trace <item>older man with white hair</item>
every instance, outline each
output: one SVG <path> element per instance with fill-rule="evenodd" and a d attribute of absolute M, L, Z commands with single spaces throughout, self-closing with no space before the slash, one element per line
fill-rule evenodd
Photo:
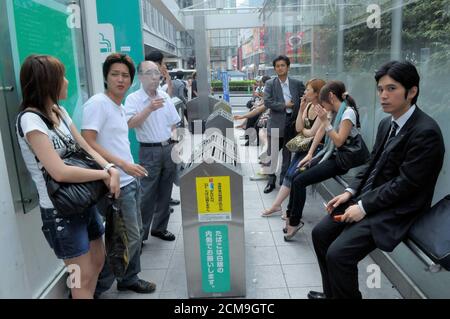
<path fill-rule="evenodd" d="M 129 128 L 135 128 L 137 139 L 140 143 L 139 160 L 140 164 L 148 171 L 148 176 L 141 179 L 141 209 L 144 232 L 143 241 L 148 239 L 149 233 L 153 236 L 158 237 L 163 240 L 171 241 L 175 240 L 175 235 L 168 231 L 167 228 L 170 216 L 169 203 L 171 197 L 173 181 L 176 175 L 176 165 L 170 157 L 174 142 L 171 138 L 173 131 L 181 120 L 169 95 L 159 88 L 159 83 L 161 75 L 157 64 L 150 61 L 145 61 L 138 64 L 138 76 L 143 86 L 138 90 L 127 97 L 125 104 L 126 114 Z"/>

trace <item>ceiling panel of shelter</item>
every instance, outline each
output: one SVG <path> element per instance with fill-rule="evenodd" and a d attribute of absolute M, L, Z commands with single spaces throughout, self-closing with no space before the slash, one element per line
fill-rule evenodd
<path fill-rule="evenodd" d="M 258 13 L 262 8 L 263 4 L 263 0 L 210 0 L 208 1 L 193 1 L 193 4 L 191 6 L 181 7 L 180 12 L 184 15 L 205 14 L 203 15 L 218 14 L 231 14 Z"/>

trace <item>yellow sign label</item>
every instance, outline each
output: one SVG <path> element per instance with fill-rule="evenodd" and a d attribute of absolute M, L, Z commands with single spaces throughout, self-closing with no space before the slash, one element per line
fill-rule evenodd
<path fill-rule="evenodd" d="M 198 208 L 198 214 L 231 214 L 230 180 L 230 176 L 222 176 L 220 177 L 200 177 L 196 178 L 196 188 Z"/>

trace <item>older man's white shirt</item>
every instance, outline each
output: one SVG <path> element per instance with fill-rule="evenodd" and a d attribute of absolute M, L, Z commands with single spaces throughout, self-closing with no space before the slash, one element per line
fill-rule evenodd
<path fill-rule="evenodd" d="M 140 143 L 156 143 L 166 141 L 172 136 L 172 126 L 181 121 L 180 117 L 177 112 L 175 107 L 169 95 L 160 89 L 157 90 L 157 96 L 153 98 L 148 95 L 143 88 L 142 88 L 126 97 L 125 108 L 127 121 L 144 110 L 151 103 L 152 99 L 161 98 L 165 98 L 164 106 L 161 108 L 151 113 L 141 126 L 135 128 L 137 139 Z"/>

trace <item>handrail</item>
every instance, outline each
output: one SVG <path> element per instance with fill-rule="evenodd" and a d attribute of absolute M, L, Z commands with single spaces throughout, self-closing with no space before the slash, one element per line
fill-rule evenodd
<path fill-rule="evenodd" d="M 425 270 L 431 272 L 431 273 L 435 273 L 439 272 L 442 268 L 439 264 L 437 264 L 422 251 L 412 240 L 408 238 L 404 240 L 405 245 L 409 248 L 410 248 L 413 253 L 424 263 L 426 267 Z"/>
<path fill-rule="evenodd" d="M 345 188 L 348 188 L 349 184 L 340 176 L 335 176 L 335 178 L 334 176 L 335 180 Z"/>

